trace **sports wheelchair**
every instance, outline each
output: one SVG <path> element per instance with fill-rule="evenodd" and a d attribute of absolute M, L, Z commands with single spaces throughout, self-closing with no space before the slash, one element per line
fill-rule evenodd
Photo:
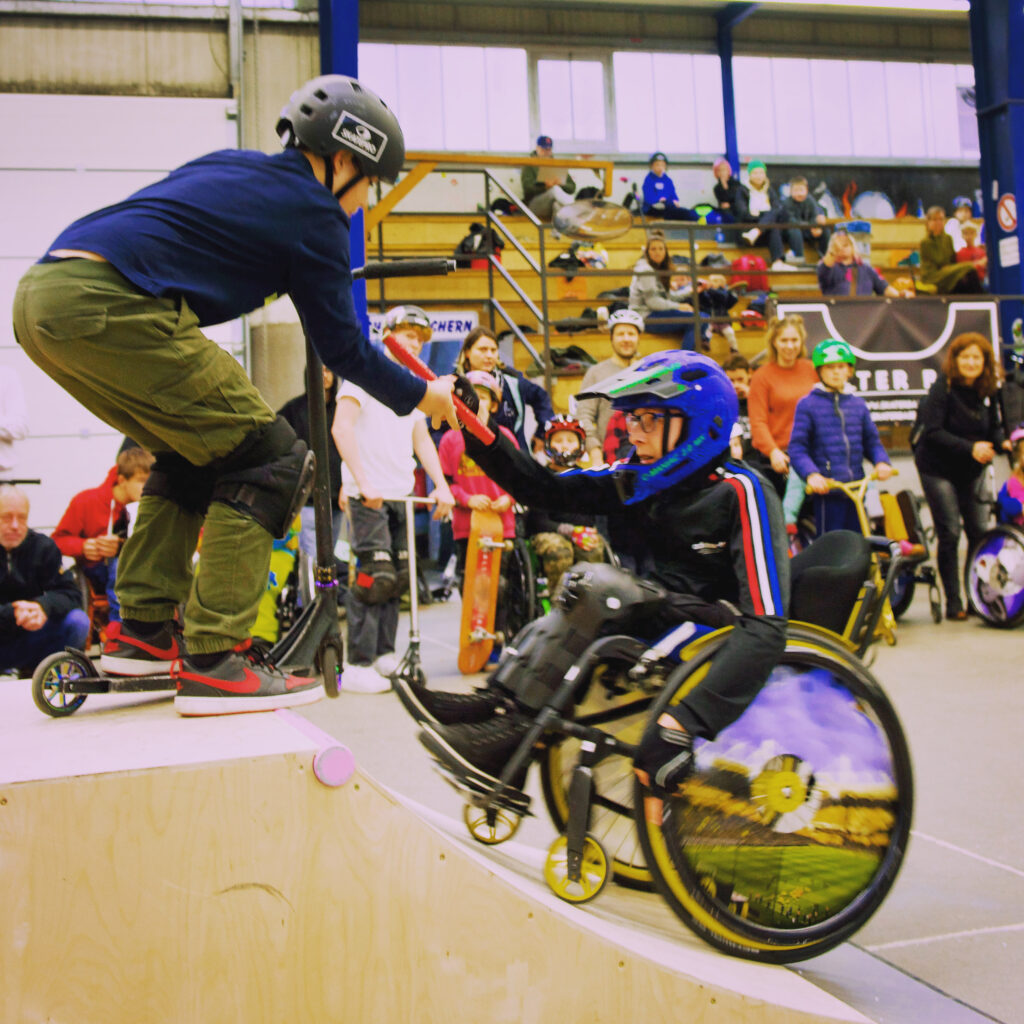
<path fill-rule="evenodd" d="M 984 535 L 974 547 L 968 558 L 967 589 L 969 601 L 973 610 L 988 623 L 999 628 L 1014 628 L 1024 620 L 1024 528 L 1011 524 L 1000 524 Z"/>
<path fill-rule="evenodd" d="M 696 771 L 665 804 L 660 823 L 649 821 L 631 763 L 646 722 L 682 699 L 703 677 L 729 633 L 685 622 L 651 644 L 627 635 L 601 635 L 576 657 L 534 645 L 551 616 L 529 625 L 505 652 L 493 679 L 516 657 L 526 656 L 540 675 L 551 661 L 563 670 L 493 789 L 442 761 L 439 768 L 468 801 L 464 817 L 475 839 L 498 843 L 513 835 L 531 800 L 521 789 L 527 768 L 537 760 L 546 807 L 560 834 L 549 849 L 543 875 L 555 894 L 581 904 L 597 896 L 611 876 L 624 885 L 656 889 L 685 924 L 713 946 L 743 958 L 778 964 L 806 959 L 837 945 L 867 921 L 890 889 L 903 858 L 910 831 L 913 781 L 907 744 L 891 702 L 854 652 L 852 622 L 869 643 L 888 594 L 869 591 L 871 544 L 858 534 L 840 531 L 826 535 L 792 560 L 791 620 L 784 654 L 764 687 L 742 717 L 711 741 L 696 741 Z M 584 565 L 572 570 L 628 601 L 645 601 L 642 582 L 612 566 Z M 887 583 L 900 567 L 896 557 Z"/>

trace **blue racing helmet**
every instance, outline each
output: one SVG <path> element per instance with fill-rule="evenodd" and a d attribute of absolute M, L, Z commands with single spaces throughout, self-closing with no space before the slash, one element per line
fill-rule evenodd
<path fill-rule="evenodd" d="M 738 400 L 732 384 L 717 363 L 709 357 L 688 351 L 671 350 L 651 354 L 629 368 L 580 393 L 579 397 L 603 397 L 611 399 L 614 409 L 627 412 L 642 408 L 665 409 L 669 414 L 664 421 L 666 446 L 672 418 L 683 419 L 683 429 L 674 447 L 652 464 L 624 463 L 615 468 L 616 481 L 623 504 L 633 504 L 692 477 L 717 461 L 728 450 L 732 429 L 738 417 Z"/>

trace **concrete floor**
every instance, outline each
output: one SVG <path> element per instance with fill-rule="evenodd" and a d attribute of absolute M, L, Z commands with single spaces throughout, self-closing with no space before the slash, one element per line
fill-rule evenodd
<path fill-rule="evenodd" d="M 915 769 L 916 803 L 912 840 L 902 871 L 884 905 L 849 944 L 792 969 L 846 1000 L 872 1019 L 894 1024 L 957 1024 L 987 1020 L 1024 1024 L 1024 866 L 1024 819 L 1016 799 L 1024 767 L 1021 724 L 1024 720 L 1024 635 L 1019 631 L 997 631 L 973 619 L 963 623 L 932 623 L 926 594 L 920 590 L 900 626 L 897 646 L 878 649 L 873 670 L 895 704 L 908 737 Z M 432 763 L 417 741 L 415 725 L 394 695 L 343 694 L 337 701 L 323 701 L 305 710 L 306 716 L 350 746 L 364 770 L 400 793 L 455 820 L 461 818 L 462 801 L 431 768 Z M 458 598 L 422 609 L 423 661 L 431 687 L 465 690 L 480 679 L 457 675 L 455 646 L 459 609 Z M 535 818 L 526 819 L 515 840 L 543 851 L 555 836 L 532 772 Z M 398 651 L 403 650 L 408 626 L 403 615 Z M 631 899 L 658 901 L 658 896 L 630 894 Z M 905 471 L 903 483 L 912 485 L 912 473 Z"/>

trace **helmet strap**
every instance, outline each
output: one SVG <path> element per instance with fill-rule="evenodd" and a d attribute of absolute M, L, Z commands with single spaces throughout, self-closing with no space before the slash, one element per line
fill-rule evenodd
<path fill-rule="evenodd" d="M 337 199 L 341 200 L 344 195 L 366 177 L 361 171 L 358 171 L 336 194 Z"/>

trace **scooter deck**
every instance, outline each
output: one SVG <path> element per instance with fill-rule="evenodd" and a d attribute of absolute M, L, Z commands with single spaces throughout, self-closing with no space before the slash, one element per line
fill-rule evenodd
<path fill-rule="evenodd" d="M 504 543 L 502 521 L 498 512 L 474 510 L 472 514 L 462 597 L 462 611 L 459 634 L 458 668 L 462 674 L 473 674 L 482 670 L 491 654 L 494 643 L 494 626 L 499 587 L 501 556 Z"/>

